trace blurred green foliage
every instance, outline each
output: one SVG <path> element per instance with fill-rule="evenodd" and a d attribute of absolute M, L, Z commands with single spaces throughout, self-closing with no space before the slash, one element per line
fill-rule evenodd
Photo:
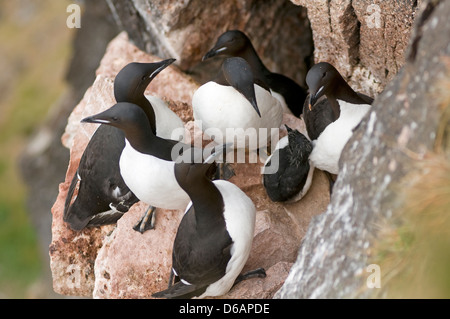
<path fill-rule="evenodd" d="M 447 68 L 447 76 L 439 80 L 430 91 L 434 99 L 439 102 L 441 115 L 439 127 L 434 150 L 429 152 L 424 159 L 417 160 L 415 166 L 400 184 L 397 190 L 402 199 L 403 205 L 395 213 L 392 220 L 387 220 L 385 225 L 381 225 L 380 239 L 377 243 L 373 252 L 373 262 L 380 264 L 382 274 L 380 296 L 391 298 L 439 298 L 446 299 L 450 298 L 450 162 L 450 94 L 450 59 L 446 57 L 441 57 Z"/>
<path fill-rule="evenodd" d="M 38 281 L 43 267 L 49 266 L 43 264 L 39 253 L 36 235 L 32 226 L 25 207 L 26 190 L 18 172 L 17 159 L 31 133 L 43 122 L 51 108 L 65 89 L 64 76 L 66 66 L 71 53 L 71 41 L 74 31 L 66 27 L 67 14 L 66 8 L 70 1 L 39 0 L 0 0 L 0 83 L 0 291 L 0 297 L 11 298 L 41 297 L 30 288 Z"/>

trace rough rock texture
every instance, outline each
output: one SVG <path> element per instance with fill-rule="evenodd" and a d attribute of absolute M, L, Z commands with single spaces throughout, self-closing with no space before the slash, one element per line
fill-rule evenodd
<path fill-rule="evenodd" d="M 404 63 L 404 54 L 409 41 L 410 33 L 417 6 L 422 1 L 408 0 L 391 1 L 373 0 L 290 0 L 295 4 L 306 7 L 313 32 L 315 62 L 327 61 L 331 63 L 346 77 L 350 80 L 350 84 L 356 89 L 372 96 L 382 91 L 385 86 L 397 73 Z"/>
<path fill-rule="evenodd" d="M 370 264 L 370 250 L 377 236 L 381 221 L 388 222 L 393 211 L 403 204 L 396 191 L 406 173 L 414 168 L 415 164 L 426 157 L 426 152 L 433 149 L 439 117 L 439 101 L 431 88 L 436 87 L 447 71 L 445 62 L 450 55 L 450 21 L 448 17 L 450 13 L 450 2 L 429 0 L 422 3 L 405 58 L 406 63 L 399 73 L 375 101 L 372 108 L 346 147 L 340 162 L 341 172 L 335 185 L 330 205 L 325 213 L 314 218 L 302 243 L 297 260 L 281 290 L 275 296 L 279 298 L 333 298 L 370 297 L 375 295 L 375 289 L 369 289 L 366 284 L 369 274 L 366 267 Z"/>
<path fill-rule="evenodd" d="M 176 63 L 183 70 L 193 72 L 198 75 L 199 71 L 197 67 L 202 57 L 214 44 L 218 36 L 228 29 L 239 29 L 245 31 L 252 40 L 257 51 L 268 68 L 275 72 L 282 72 L 304 85 L 304 79 L 311 62 L 312 52 L 312 36 L 305 9 L 294 5 L 288 1 L 283 0 L 269 1 L 224 1 L 216 0 L 207 2 L 196 0 L 181 1 L 171 0 L 159 0 L 155 1 L 143 0 L 124 1 L 118 0 L 107 0 L 117 22 L 126 31 L 137 46 L 145 51 L 164 58 L 172 57 L 177 59 Z M 212 65 L 214 61 L 208 61 L 205 65 Z"/>
<path fill-rule="evenodd" d="M 182 216 L 182 211 L 157 210 L 156 229 L 141 234 L 131 229 L 147 208 L 145 204 L 138 203 L 113 226 L 89 229 L 78 232 L 71 231 L 62 220 L 64 202 L 68 187 L 87 142 L 95 129 L 95 125 L 81 124 L 80 120 L 86 116 L 97 113 L 114 104 L 113 91 L 114 76 L 127 63 L 133 61 L 154 61 L 160 58 L 146 54 L 130 43 L 123 32 L 111 42 L 98 70 L 96 79 L 70 117 L 65 133 L 62 138 L 63 144 L 71 150 L 70 162 L 64 183 L 60 184 L 60 192 L 53 208 L 53 240 L 50 246 L 51 265 L 55 290 L 62 294 L 88 296 L 99 298 L 149 298 L 153 292 L 165 289 L 170 271 L 172 243 Z M 261 163 L 234 165 L 236 175 L 230 181 L 236 184 L 251 197 L 257 208 L 257 219 L 252 253 L 243 271 L 265 266 L 268 275 L 267 279 L 253 279 L 239 284 L 223 298 L 270 298 L 281 286 L 287 276 L 290 265 L 295 261 L 300 242 L 312 217 L 324 211 L 329 201 L 327 178 L 317 170 L 311 190 L 302 201 L 294 204 L 277 204 L 270 201 L 263 188 L 260 175 Z M 195 138 L 195 126 L 192 121 L 191 98 L 198 84 L 172 65 L 156 77 L 149 86 L 147 93 L 158 96 L 168 101 L 171 108 L 182 118 L 191 137 Z M 304 131 L 303 121 L 287 114 L 283 120 L 291 127 Z"/>

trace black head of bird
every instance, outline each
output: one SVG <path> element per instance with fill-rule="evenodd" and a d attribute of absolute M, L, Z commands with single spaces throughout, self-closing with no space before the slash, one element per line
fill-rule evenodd
<path fill-rule="evenodd" d="M 153 63 L 144 63 L 132 62 L 125 66 L 116 76 L 114 84 L 114 94 L 117 102 L 130 102 L 137 103 L 143 96 L 146 89 L 152 80 L 164 69 L 175 61 L 175 59 L 167 59 L 162 61 Z"/>
<path fill-rule="evenodd" d="M 181 188 L 186 189 L 190 189 L 200 181 L 205 180 L 210 180 L 209 176 L 209 172 L 215 168 L 215 163 L 197 163 L 181 162 L 175 164 L 175 177 Z"/>
<path fill-rule="evenodd" d="M 321 96 L 325 95 L 332 95 L 335 88 L 338 86 L 339 82 L 344 81 L 342 77 L 339 73 L 334 66 L 326 62 L 322 62 L 316 64 L 309 70 L 306 78 L 306 82 L 309 88 L 310 94 L 309 107 L 310 111 Z"/>
<path fill-rule="evenodd" d="M 222 34 L 218 39 L 216 43 L 211 50 L 210 50 L 203 56 L 202 61 L 206 60 L 213 57 L 220 55 L 233 56 L 240 56 L 240 53 L 246 49 L 251 43 L 249 39 L 242 31 L 236 30 L 231 30 Z"/>
<path fill-rule="evenodd" d="M 116 127 L 124 131 L 124 132 L 127 137 L 133 135 L 139 136 L 151 132 L 151 128 L 144 111 L 138 106 L 132 103 L 124 102 L 120 102 L 105 111 L 95 115 L 84 118 L 81 122 L 84 123 L 93 123 L 104 124 Z"/>
<path fill-rule="evenodd" d="M 224 81 L 233 87 L 243 95 L 250 103 L 255 110 L 259 117 L 262 117 L 257 104 L 255 91 L 254 86 L 254 80 L 253 73 L 250 66 L 247 61 L 242 58 L 238 57 L 232 57 L 224 60 L 222 64 L 221 70 L 219 73 L 219 78 L 224 77 L 219 81 Z"/>

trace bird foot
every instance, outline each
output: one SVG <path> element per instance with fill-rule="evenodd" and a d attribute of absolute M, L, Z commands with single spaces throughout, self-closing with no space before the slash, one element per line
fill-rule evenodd
<path fill-rule="evenodd" d="M 141 219 L 133 228 L 134 230 L 140 232 L 142 235 L 145 231 L 150 230 L 155 228 L 155 221 L 156 215 L 155 211 L 156 207 L 150 206 L 149 207 L 146 211 Z"/>
<path fill-rule="evenodd" d="M 266 273 L 264 268 L 257 268 L 257 269 L 249 271 L 243 274 L 240 274 L 236 279 L 233 285 L 233 286 L 244 280 L 250 279 L 253 278 L 264 278 L 266 277 Z"/>
<path fill-rule="evenodd" d="M 234 176 L 235 176 L 235 172 L 231 165 L 227 163 L 222 163 L 220 164 L 219 165 L 219 177 L 218 179 L 224 180 L 228 180 Z"/>

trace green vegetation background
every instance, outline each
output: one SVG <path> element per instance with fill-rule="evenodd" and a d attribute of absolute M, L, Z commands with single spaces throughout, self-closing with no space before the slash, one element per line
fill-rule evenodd
<path fill-rule="evenodd" d="M 71 40 L 75 31 L 66 27 L 66 20 L 69 14 L 65 11 L 70 1 L 38 0 L 0 0 L 0 177 L 0 298 L 19 298 L 40 297 L 38 288 L 40 277 L 44 266 L 39 252 L 36 234 L 30 222 L 25 203 L 26 188 L 19 174 L 17 160 L 20 153 L 30 136 L 43 120 L 61 95 L 65 88 L 64 77 L 67 63 L 71 55 Z"/>

